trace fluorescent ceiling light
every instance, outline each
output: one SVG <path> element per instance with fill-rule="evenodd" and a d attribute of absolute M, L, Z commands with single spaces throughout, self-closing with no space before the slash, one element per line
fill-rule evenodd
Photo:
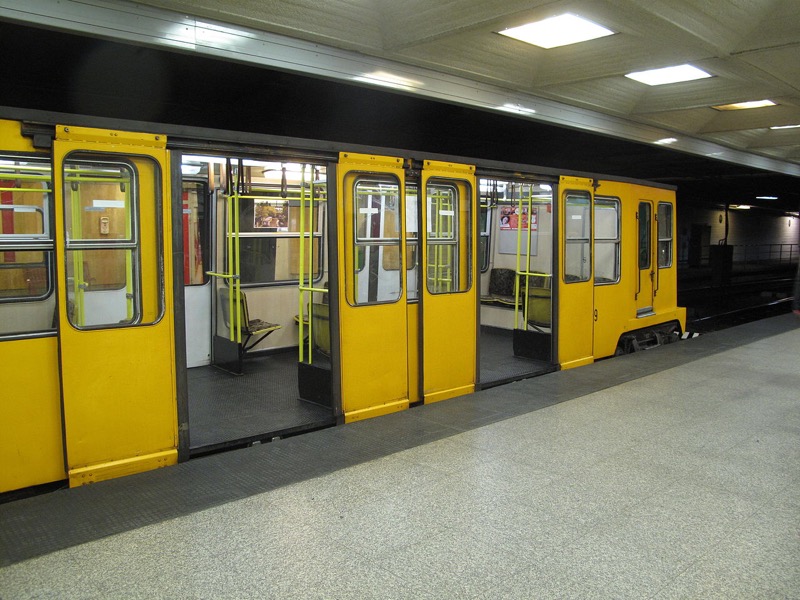
<path fill-rule="evenodd" d="M 668 145 L 674 143 L 678 141 L 678 139 L 673 137 L 667 137 L 669 138 L 664 138 L 656 141 L 653 143 L 660 145 Z"/>
<path fill-rule="evenodd" d="M 508 29 L 498 32 L 502 35 L 527 43 L 547 49 L 577 43 L 611 35 L 615 33 L 607 28 L 572 14 L 564 14 L 558 16 Z"/>
<path fill-rule="evenodd" d="M 518 104 L 508 103 L 497 107 L 498 110 L 520 114 L 527 115 L 535 114 L 536 113 L 535 109 L 526 108 Z"/>
<path fill-rule="evenodd" d="M 758 196 L 755 198 L 762 200 L 776 200 L 779 198 L 776 196 Z"/>
<path fill-rule="evenodd" d="M 698 68 L 688 64 L 629 73 L 624 76 L 648 85 L 653 86 L 694 80 L 711 77 L 710 74 Z"/>
<path fill-rule="evenodd" d="M 771 130 L 792 129 L 796 128 L 800 128 L 800 124 L 797 124 L 793 125 L 773 126 L 770 127 Z"/>
<path fill-rule="evenodd" d="M 358 76 L 352 78 L 356 81 L 363 82 L 386 87 L 401 89 L 409 89 L 418 87 L 422 87 L 422 83 L 418 81 L 413 80 L 382 71 L 369 73 Z"/>
<path fill-rule="evenodd" d="M 749 205 L 731 205 L 730 207 L 731 209 L 742 210 L 748 210 L 752 207 Z"/>
<path fill-rule="evenodd" d="M 756 101 L 751 101 L 729 104 L 712 106 L 712 108 L 720 111 L 733 110 L 741 110 L 773 106 L 777 105 L 773 101 L 766 99 L 762 100 Z"/>

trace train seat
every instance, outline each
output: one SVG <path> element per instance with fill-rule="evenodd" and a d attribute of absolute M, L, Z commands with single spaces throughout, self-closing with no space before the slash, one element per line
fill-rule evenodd
<path fill-rule="evenodd" d="M 545 274 L 528 275 L 528 322 L 532 325 L 549 327 L 551 322 L 550 316 L 551 310 L 550 302 L 551 298 L 551 278 Z M 481 303 L 502 307 L 515 308 L 517 304 L 514 291 L 516 276 L 515 270 L 506 268 L 493 268 L 490 273 L 488 294 L 481 297 Z M 524 309 L 524 293 L 525 275 L 521 275 L 520 280 L 520 309 Z"/>
<path fill-rule="evenodd" d="M 270 334 L 275 331 L 282 328 L 281 325 L 269 322 L 262 319 L 251 319 L 249 312 L 246 294 L 239 290 L 238 306 L 240 313 L 241 333 L 243 338 L 240 345 L 243 352 L 247 352 L 255 346 L 262 340 Z M 227 328 L 231 328 L 230 317 L 230 294 L 228 288 L 223 286 L 220 290 L 220 299 L 224 322 Z"/>

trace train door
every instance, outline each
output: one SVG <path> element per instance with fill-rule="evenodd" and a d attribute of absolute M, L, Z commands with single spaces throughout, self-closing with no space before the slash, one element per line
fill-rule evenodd
<path fill-rule="evenodd" d="M 340 241 L 338 245 L 339 283 L 339 315 L 341 400 L 345 421 L 352 421 L 397 411 L 409 407 L 407 314 L 405 285 L 404 202 L 404 172 L 402 159 L 344 153 L 340 155 L 337 178 L 340 209 L 337 213 Z"/>
<path fill-rule="evenodd" d="M 622 228 L 624 209 L 631 205 L 630 185 L 625 183 L 602 181 L 597 188 L 594 199 L 594 295 L 595 311 L 593 352 L 595 357 L 611 356 L 615 353 L 620 332 L 625 330 L 632 316 L 628 309 L 631 299 L 627 292 L 628 287 L 620 284 L 622 277 L 622 260 L 621 251 L 623 235 Z M 632 215 L 633 209 L 628 208 L 628 215 Z M 631 232 L 624 232 L 628 237 Z"/>
<path fill-rule="evenodd" d="M 637 267 L 638 277 L 636 297 L 636 303 L 637 317 L 642 317 L 654 314 L 653 303 L 655 288 L 655 267 L 654 267 L 656 251 L 654 242 L 655 216 L 653 202 L 648 200 L 640 200 L 638 204 L 637 217 L 638 239 L 637 250 L 638 262 Z"/>
<path fill-rule="evenodd" d="M 53 147 L 59 338 L 59 347 L 66 464 L 71 486 L 172 464 L 177 461 L 177 422 L 173 324 L 171 276 L 171 234 L 170 211 L 166 209 L 168 164 L 164 136 L 58 126 Z"/>
<path fill-rule="evenodd" d="M 420 285 L 422 354 L 422 394 L 425 402 L 439 401 L 474 391 L 477 378 L 478 300 L 477 253 L 478 246 L 476 189 L 474 167 L 425 160 L 422 174 L 420 199 L 424 198 L 421 226 L 421 261 L 426 275 Z"/>
<path fill-rule="evenodd" d="M 562 368 L 571 368 L 591 363 L 593 359 L 593 323 L 597 317 L 594 304 L 593 263 L 593 180 L 574 177 L 560 177 L 560 191 L 561 249 L 559 260 L 560 272 L 558 302 L 558 361 Z"/>
<path fill-rule="evenodd" d="M 191 368 L 211 364 L 211 345 L 212 283 L 208 274 L 210 253 L 209 241 L 210 237 L 210 196 L 208 182 L 185 176 L 182 181 L 182 210 L 184 278 L 184 290 L 187 366 Z M 183 165 L 183 173 L 195 174 L 199 173 L 199 167 L 192 165 Z"/>
<path fill-rule="evenodd" d="M 50 156 L 37 154 L 29 140 L 20 136 L 20 123 L 0 120 L 0 323 L 0 455 L 0 493 L 66 479 L 64 467 L 58 349 L 54 271 L 54 250 L 52 182 Z"/>

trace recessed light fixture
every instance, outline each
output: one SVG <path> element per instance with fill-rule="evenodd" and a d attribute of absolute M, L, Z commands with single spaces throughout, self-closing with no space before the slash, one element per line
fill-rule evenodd
<path fill-rule="evenodd" d="M 423 86 L 421 82 L 406 78 L 386 72 L 380 71 L 364 74 L 360 76 L 352 77 L 356 81 L 363 82 L 386 87 L 401 89 L 409 89 Z"/>
<path fill-rule="evenodd" d="M 593 22 L 568 13 L 500 31 L 499 34 L 547 49 L 568 45 L 611 35 L 616 33 Z"/>
<path fill-rule="evenodd" d="M 525 115 L 531 115 L 536 113 L 535 109 L 530 109 L 518 104 L 508 103 L 505 104 L 496 108 L 502 111 Z"/>
<path fill-rule="evenodd" d="M 654 142 L 655 144 L 660 145 L 667 145 L 672 144 L 678 141 L 678 139 L 673 137 L 669 137 L 667 138 L 663 138 Z"/>
<path fill-rule="evenodd" d="M 800 124 L 795 124 L 793 125 L 772 126 L 769 129 L 774 130 L 789 129 L 800 128 Z"/>
<path fill-rule="evenodd" d="M 661 85 L 688 81 L 711 77 L 713 76 L 699 68 L 686 64 L 674 66 L 629 73 L 624 76 L 629 78 L 651 86 Z"/>
<path fill-rule="evenodd" d="M 742 102 L 738 103 L 719 105 L 712 106 L 711 108 L 722 111 L 735 110 L 741 110 L 758 108 L 771 106 L 775 106 L 776 103 L 767 99 L 762 100 Z"/>

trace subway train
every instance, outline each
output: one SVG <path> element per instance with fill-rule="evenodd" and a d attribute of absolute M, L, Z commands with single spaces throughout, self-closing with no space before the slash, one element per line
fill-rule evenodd
<path fill-rule="evenodd" d="M 162 467 L 216 450 L 266 441 L 324 426 L 342 425 L 464 395 L 483 388 L 671 342 L 685 329 L 685 309 L 677 306 L 675 189 L 664 185 L 526 165 L 373 147 L 219 133 L 163 126 L 133 130 L 95 126 L 90 118 L 64 122 L 8 118 L 0 121 L 0 356 L 3 384 L 0 421 L 0 493 L 48 485 L 76 486 Z"/>

